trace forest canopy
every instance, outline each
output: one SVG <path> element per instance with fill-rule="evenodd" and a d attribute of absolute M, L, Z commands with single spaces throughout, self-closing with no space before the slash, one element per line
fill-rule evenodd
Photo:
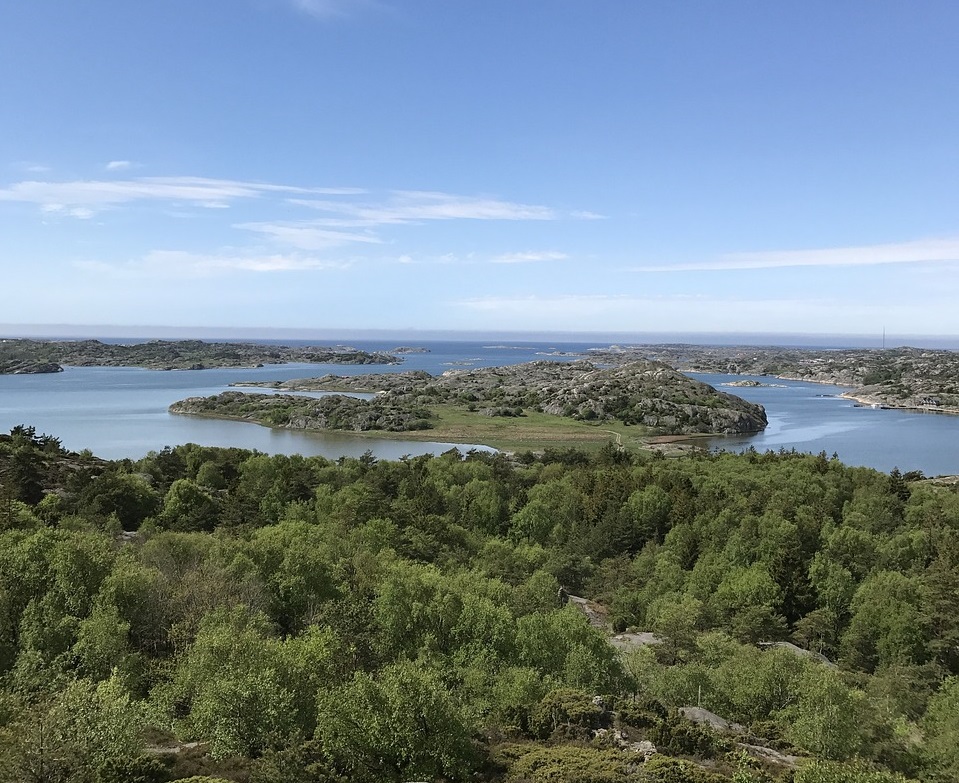
<path fill-rule="evenodd" d="M 63 450 L 56 438 L 20 426 L 0 438 L 0 781 L 174 781 L 196 776 L 231 781 L 737 781 L 839 782 L 944 781 L 959 779 L 959 497 L 954 486 L 844 465 L 832 457 L 794 453 L 699 454 L 679 459 L 630 455 L 611 446 L 596 454 L 547 450 L 543 455 L 459 452 L 397 460 L 308 458 L 190 445 L 162 449 L 140 460 L 108 461 Z"/>

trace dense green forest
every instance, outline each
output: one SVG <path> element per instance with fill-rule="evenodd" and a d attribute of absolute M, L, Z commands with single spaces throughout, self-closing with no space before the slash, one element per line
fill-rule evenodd
<path fill-rule="evenodd" d="M 57 439 L 21 426 L 0 438 L 0 781 L 111 783 L 219 780 L 254 783 L 358 781 L 575 781 L 880 783 L 959 780 L 959 493 L 947 484 L 842 465 L 837 459 L 796 453 L 701 454 L 677 459 L 633 455 L 610 446 L 594 456 L 572 450 L 516 455 L 457 452 L 398 460 L 305 458 L 190 445 L 160 450 L 138 461 L 108 461 L 63 450 Z M 592 624 L 576 600 L 564 603 L 561 589 L 592 600 Z M 720 731 L 692 719 L 711 712 L 732 724 Z"/>

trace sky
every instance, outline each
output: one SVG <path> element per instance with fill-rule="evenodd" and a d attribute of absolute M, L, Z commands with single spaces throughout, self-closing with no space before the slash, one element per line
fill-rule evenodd
<path fill-rule="evenodd" d="M 139 325 L 204 329 L 535 331 L 959 335 L 959 4 L 951 0 L 809 0 L 780 4 L 760 0 L 226 0 L 34 0 L 0 5 L 0 324 Z"/>

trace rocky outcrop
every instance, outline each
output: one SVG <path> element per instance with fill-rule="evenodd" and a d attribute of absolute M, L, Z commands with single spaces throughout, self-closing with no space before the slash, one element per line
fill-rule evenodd
<path fill-rule="evenodd" d="M 756 644 L 761 649 L 765 650 L 774 649 L 779 649 L 784 650 L 798 657 L 810 659 L 823 664 L 831 668 L 838 668 L 836 664 L 831 661 L 825 656 L 818 652 L 806 649 L 785 641 L 777 641 L 765 642 L 761 641 Z"/>
<path fill-rule="evenodd" d="M 529 410 L 591 422 L 615 421 L 642 426 L 661 434 L 744 433 L 761 431 L 767 424 L 764 408 L 692 379 L 662 363 L 642 360 L 613 367 L 600 367 L 588 361 L 562 362 L 543 360 L 529 363 L 490 368 L 449 370 L 435 377 L 421 371 L 347 377 L 333 376 L 269 384 L 271 388 L 298 391 L 377 392 L 397 405 L 458 405 L 491 416 L 518 416 Z"/>
<path fill-rule="evenodd" d="M 57 373 L 63 371 L 63 367 L 54 362 L 37 362 L 12 360 L 7 362 L 0 364 L 0 374 L 40 374 Z"/>
<path fill-rule="evenodd" d="M 725 719 L 718 715 L 700 707 L 687 706 L 679 707 L 679 713 L 685 718 L 691 722 L 704 725 L 707 725 L 716 730 L 740 734 L 746 734 L 746 729 L 742 725 Z"/>

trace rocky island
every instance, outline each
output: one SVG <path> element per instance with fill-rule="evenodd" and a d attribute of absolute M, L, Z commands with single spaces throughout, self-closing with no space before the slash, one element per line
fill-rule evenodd
<path fill-rule="evenodd" d="M 620 444 L 624 436 L 655 435 L 733 434 L 761 431 L 767 424 L 763 408 L 688 377 L 662 363 L 643 360 L 606 368 L 584 360 L 569 363 L 542 360 L 519 365 L 466 370 L 450 370 L 436 377 L 421 371 L 343 377 L 334 375 L 283 382 L 251 384 L 280 392 L 324 391 L 337 393 L 321 398 L 283 394 L 229 392 L 209 397 L 188 398 L 170 407 L 172 413 L 214 416 L 253 421 L 269 426 L 294 429 L 413 434 L 429 430 L 429 438 L 455 442 L 501 442 L 505 431 L 517 441 L 540 440 L 544 432 L 573 436 L 590 430 L 594 437 L 607 442 L 612 434 Z M 371 400 L 347 396 L 358 393 L 375 393 Z M 498 429 L 500 437 L 488 433 Z M 493 420 L 501 426 L 491 428 Z"/>
<path fill-rule="evenodd" d="M 166 341 L 160 340 L 139 343 L 113 344 L 96 340 L 48 341 L 25 339 L 2 339 L 0 343 L 0 374 L 46 373 L 61 372 L 64 366 L 128 366 L 159 370 L 216 368 L 221 367 L 253 367 L 270 364 L 296 363 L 339 364 L 399 364 L 401 360 L 391 354 L 367 352 L 344 346 L 286 346 L 248 343 L 210 342 L 195 340 Z"/>
<path fill-rule="evenodd" d="M 395 355 L 410 354 L 423 354 L 431 352 L 429 348 L 418 346 L 399 346 L 390 350 L 390 353 Z"/>

